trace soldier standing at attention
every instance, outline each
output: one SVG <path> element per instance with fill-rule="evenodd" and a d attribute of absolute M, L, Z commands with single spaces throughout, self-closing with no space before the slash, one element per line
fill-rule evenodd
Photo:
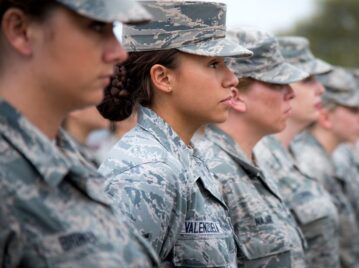
<path fill-rule="evenodd" d="M 286 128 L 281 132 L 275 135 L 265 137 L 255 147 L 255 152 L 257 163 L 263 171 L 266 176 L 272 176 L 278 184 L 279 189 L 287 205 L 296 219 L 306 239 L 308 245 L 305 251 L 306 263 L 308 267 L 331 267 L 336 268 L 340 267 L 339 254 L 338 212 L 329 194 L 316 178 L 306 175 L 295 162 L 288 149 L 290 143 L 294 136 L 316 120 L 319 115 L 319 109 L 324 88 L 315 77 L 315 75 L 326 73 L 332 69 L 330 65 L 314 57 L 309 48 L 309 43 L 307 39 L 302 37 L 279 37 L 280 50 L 287 61 L 311 75 L 306 80 L 290 84 L 296 96 L 291 102 L 292 112 L 288 119 Z"/>
<path fill-rule="evenodd" d="M 357 136 L 352 135 L 349 142 L 339 145 L 334 151 L 332 155 L 336 166 L 336 172 L 337 176 L 345 180 L 346 183 L 344 185 L 343 190 L 345 194 L 349 200 L 354 210 L 356 219 L 359 224 L 359 200 L 358 196 L 359 190 L 359 151 L 357 146 L 359 145 L 359 128 L 358 130 Z M 356 83 L 356 90 L 359 90 L 359 69 L 351 69 L 350 71 L 353 75 L 355 79 Z M 351 109 L 355 112 L 359 113 L 359 107 L 356 112 L 355 109 Z"/>
<path fill-rule="evenodd" d="M 279 51 L 278 41 L 273 36 L 261 31 L 245 28 L 240 28 L 232 34 L 237 42 L 251 50 L 254 54 L 251 58 L 242 60 L 233 59 L 229 61 L 229 65 L 235 72 L 240 81 L 234 92 L 235 96 L 231 104 L 228 120 L 221 124 L 211 125 L 205 130 L 204 141 L 198 145 L 203 154 L 210 169 L 221 183 L 225 201 L 228 205 L 231 219 L 240 244 L 238 258 L 238 267 L 260 268 L 295 267 L 301 268 L 305 267 L 303 247 L 304 242 L 300 230 L 283 201 L 273 178 L 266 178 L 256 165 L 252 152 L 253 147 L 263 136 L 277 132 L 283 129 L 289 115 L 290 101 L 294 96 L 289 84 L 306 78 L 308 74 L 285 62 Z"/>
<path fill-rule="evenodd" d="M 339 214 L 339 234 L 340 262 L 343 267 L 359 267 L 359 238 L 358 223 L 356 220 L 353 208 L 343 190 L 346 183 L 345 179 L 337 176 L 333 159 L 331 154 L 339 144 L 350 141 L 358 136 L 359 122 L 358 114 L 359 102 L 359 91 L 357 91 L 355 80 L 351 74 L 343 68 L 339 67 L 335 67 L 332 72 L 318 76 L 319 79 L 325 87 L 325 91 L 322 97 L 322 107 L 317 121 L 305 131 L 297 135 L 290 144 L 290 148 L 301 170 L 321 183 L 327 191 L 331 194 Z"/>
<path fill-rule="evenodd" d="M 90 164 L 82 160 L 67 136 L 60 129 L 61 122 L 69 112 L 99 103 L 103 95 L 103 90 L 109 82 L 113 69 L 113 65 L 126 59 L 127 53 L 118 42 L 112 32 L 112 21 L 117 20 L 137 23 L 149 20 L 150 16 L 141 6 L 130 0 L 56 0 L 0 0 L 1 27 L 0 40 L 0 206 L 0 267 L 88 267 L 152 267 L 158 264 L 158 258 L 152 248 L 125 220 L 125 216 L 115 213 L 111 208 L 111 204 L 103 192 L 103 179 Z"/>
<path fill-rule="evenodd" d="M 227 117 L 233 89 L 239 82 L 223 61 L 225 56 L 248 56 L 252 53 L 226 38 L 225 28 L 226 6 L 221 3 L 194 1 L 142 1 L 143 5 L 153 14 L 155 22 L 145 25 L 127 26 L 123 28 L 124 45 L 130 51 L 128 60 L 119 66 L 122 70 L 116 79 L 115 86 L 106 91 L 104 100 L 98 108 L 105 117 L 111 120 L 120 120 L 129 116 L 135 105 L 140 104 L 138 115 L 138 125 L 124 136 L 111 151 L 99 170 L 108 180 L 106 190 L 118 209 L 128 214 L 136 226 L 154 247 L 164 265 L 179 267 L 237 267 L 236 258 L 237 250 L 232 226 L 228 216 L 228 212 L 217 183 L 190 142 L 192 135 L 201 125 L 211 122 L 223 122 Z"/>

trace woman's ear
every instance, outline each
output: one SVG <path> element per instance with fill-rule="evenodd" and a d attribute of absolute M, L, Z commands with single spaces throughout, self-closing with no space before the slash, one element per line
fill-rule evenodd
<path fill-rule="evenodd" d="M 173 89 L 171 84 L 172 80 L 172 71 L 164 66 L 159 64 L 156 64 L 151 67 L 150 72 L 151 79 L 153 84 L 155 88 L 163 92 L 167 93 L 171 93 Z"/>
<path fill-rule="evenodd" d="M 12 48 L 22 55 L 27 56 L 32 55 L 32 45 L 31 38 L 29 38 L 29 34 L 31 31 L 29 25 L 29 21 L 28 17 L 24 13 L 24 12 L 19 9 L 15 8 L 9 8 L 3 16 L 1 26 L 3 34 L 5 38 Z"/>
<path fill-rule="evenodd" d="M 319 113 L 318 122 L 320 126 L 326 129 L 330 129 L 332 128 L 331 115 L 333 111 L 329 110 L 325 108 L 320 108 Z"/>
<path fill-rule="evenodd" d="M 241 95 L 238 90 L 237 88 L 233 88 L 231 92 L 233 97 L 231 103 L 231 108 L 236 111 L 241 113 L 246 112 L 247 109 L 244 95 Z"/>

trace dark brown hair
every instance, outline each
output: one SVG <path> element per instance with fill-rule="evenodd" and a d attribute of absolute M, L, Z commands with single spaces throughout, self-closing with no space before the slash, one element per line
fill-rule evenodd
<path fill-rule="evenodd" d="M 133 52 L 129 53 L 129 57 L 124 63 L 116 65 L 115 68 L 114 75 L 109 86 L 104 89 L 104 99 L 97 107 L 102 116 L 112 121 L 118 121 L 123 120 L 130 116 L 136 104 L 140 104 L 144 106 L 150 106 L 152 102 L 152 94 L 153 88 L 150 75 L 150 70 L 153 65 L 160 64 L 170 69 L 174 69 L 178 66 L 176 61 L 179 51 L 174 49 L 169 50 L 142 52 Z"/>
<path fill-rule="evenodd" d="M 239 78 L 239 81 L 237 86 L 235 87 L 240 91 L 245 91 L 249 89 L 249 88 L 255 81 L 254 79 L 247 77 L 242 77 L 244 78 Z"/>
<path fill-rule="evenodd" d="M 21 10 L 26 14 L 37 20 L 43 20 L 46 16 L 48 13 L 50 9 L 52 9 L 57 6 L 61 6 L 54 0 L 0 0 L 0 11 L 1 21 L 3 17 L 3 16 L 8 9 L 13 7 Z"/>

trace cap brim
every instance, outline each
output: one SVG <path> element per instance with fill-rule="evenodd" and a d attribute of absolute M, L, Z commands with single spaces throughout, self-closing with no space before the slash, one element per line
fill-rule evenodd
<path fill-rule="evenodd" d="M 308 62 L 295 64 L 295 66 L 307 72 L 312 75 L 317 75 L 324 74 L 329 72 L 333 69 L 331 65 L 319 59 L 315 59 L 315 60 Z"/>
<path fill-rule="evenodd" d="M 152 17 L 147 10 L 134 0 L 100 0 L 96 1 L 82 0 L 77 1 L 71 0 L 56 0 L 75 12 L 83 16 L 91 18 L 99 21 L 111 23 L 111 22 L 118 21 L 128 24 L 134 24 L 145 23 L 151 20 Z"/>
<path fill-rule="evenodd" d="M 341 105 L 354 108 L 359 108 L 359 91 L 352 94 L 347 94 L 347 96 L 340 96 L 342 97 L 335 96 L 335 94 L 326 93 L 321 97 L 325 100 L 329 100 L 340 105 Z"/>
<path fill-rule="evenodd" d="M 280 63 L 276 65 L 277 66 L 272 67 L 266 71 L 262 71 L 254 72 L 250 77 L 263 82 L 277 84 L 288 84 L 301 81 L 305 79 L 310 76 L 310 74 L 305 72 L 298 68 L 292 65 L 285 62 Z"/>
<path fill-rule="evenodd" d="M 191 54 L 203 56 L 236 57 L 249 57 L 254 54 L 249 50 L 228 38 L 227 36 L 223 38 L 213 39 L 200 42 L 193 44 L 188 44 L 176 49 L 180 51 Z"/>

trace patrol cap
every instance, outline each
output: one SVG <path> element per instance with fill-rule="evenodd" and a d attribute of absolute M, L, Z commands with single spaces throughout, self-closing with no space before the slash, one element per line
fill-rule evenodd
<path fill-rule="evenodd" d="M 125 23 L 140 23 L 147 22 L 151 19 L 151 15 L 139 4 L 134 0 L 55 0 L 64 5 L 75 12 L 86 17 L 92 18 L 92 19 L 104 22 L 110 22 L 119 21 Z"/>
<path fill-rule="evenodd" d="M 252 57 L 245 59 L 229 59 L 228 63 L 230 68 L 234 71 L 238 78 L 242 78 L 247 77 L 267 83 L 282 84 L 288 84 L 302 80 L 308 77 L 309 74 L 286 62 L 280 52 L 278 43 L 275 37 L 268 33 L 257 29 L 249 28 L 240 28 L 228 32 L 228 35 L 232 37 L 236 42 L 249 49 L 254 53 Z"/>
<path fill-rule="evenodd" d="M 329 103 L 334 103 L 340 105 L 351 107 L 359 108 L 359 91 L 358 86 L 352 73 L 344 68 L 336 66 L 333 66 L 333 70 L 331 72 L 317 76 L 318 80 L 322 83 L 326 90 L 322 96 L 322 102 L 324 106 Z"/>
<path fill-rule="evenodd" d="M 226 5 L 222 3 L 207 2 L 199 1 L 183 1 L 168 0 L 164 1 L 139 1 L 153 16 L 153 21 L 145 25 L 124 25 L 122 33 L 123 46 L 130 52 L 149 51 L 170 49 L 174 49 L 191 54 L 207 56 L 239 56 L 243 57 L 253 55 L 250 51 L 235 42 L 231 41 L 226 38 Z"/>
<path fill-rule="evenodd" d="M 326 73 L 332 70 L 332 66 L 329 64 L 319 59 L 315 58 L 311 51 L 309 47 L 309 42 L 307 38 L 296 36 L 286 36 L 277 38 L 280 46 L 281 53 L 286 60 L 290 63 L 299 68 L 312 75 L 316 75 Z"/>

